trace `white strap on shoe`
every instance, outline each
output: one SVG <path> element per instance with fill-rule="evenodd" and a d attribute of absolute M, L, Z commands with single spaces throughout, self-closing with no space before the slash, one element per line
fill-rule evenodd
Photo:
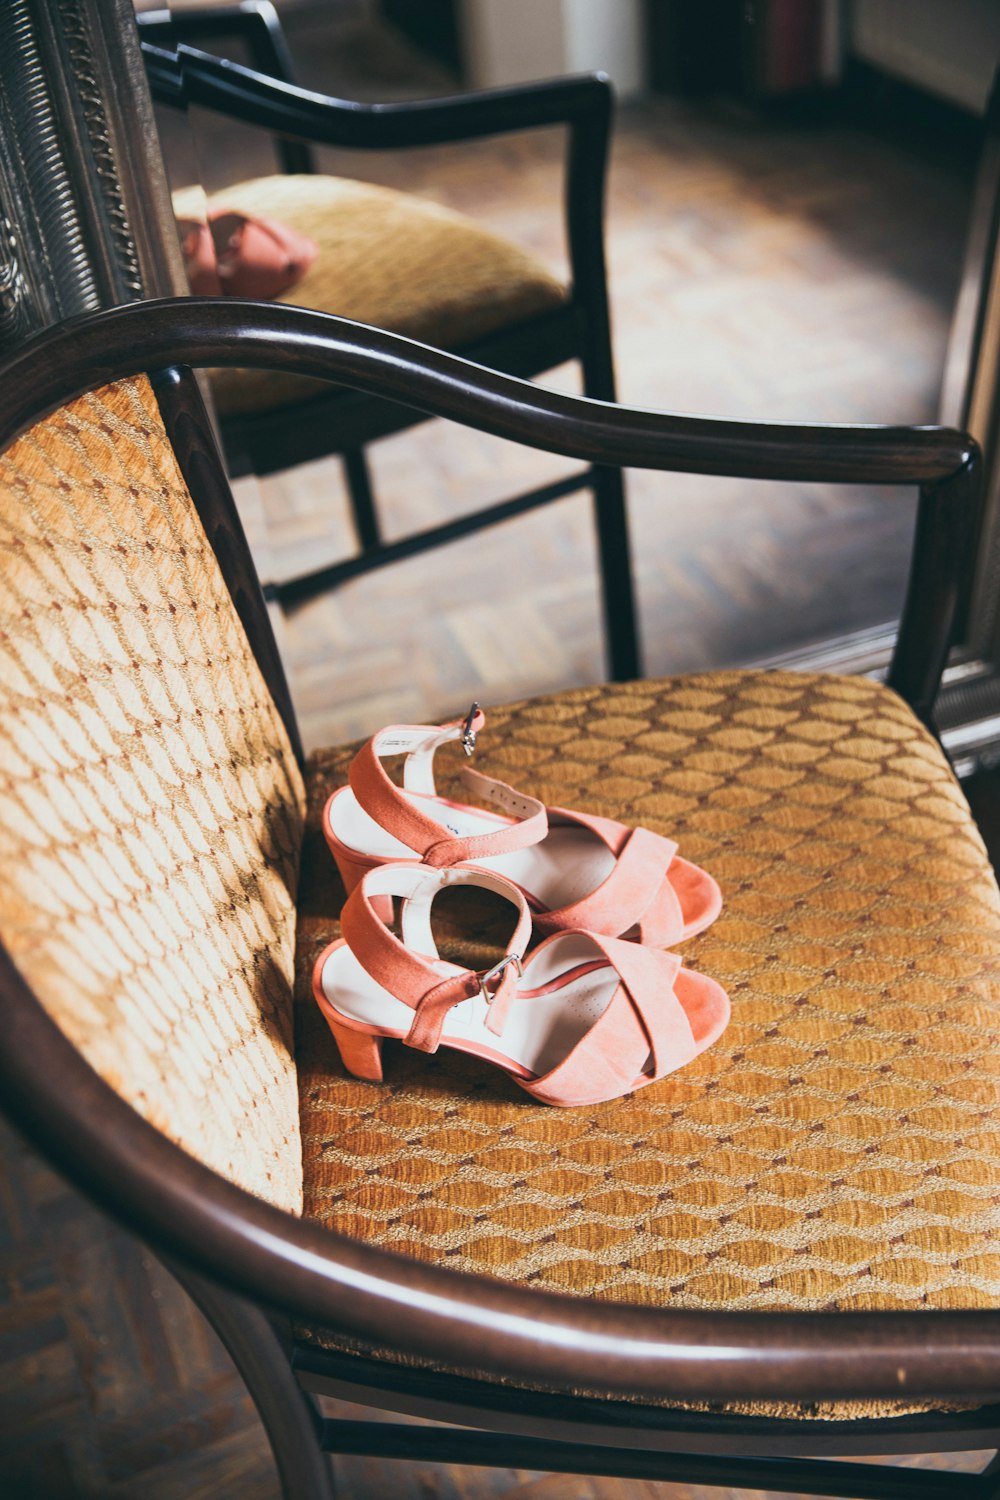
<path fill-rule="evenodd" d="M 497 1035 L 502 1033 L 509 1003 L 516 995 L 523 957 L 531 936 L 531 914 L 521 892 L 507 880 L 488 871 L 462 867 L 436 870 L 415 863 L 397 862 L 370 870 L 350 895 L 341 914 L 341 932 L 353 954 L 373 980 L 416 1011 L 406 1043 L 432 1053 L 438 1045 L 444 1020 L 451 1007 L 479 992 L 488 1004 L 486 1027 Z M 431 928 L 430 915 L 434 897 L 447 886 L 471 885 L 490 890 L 511 903 L 519 913 L 505 956 L 488 970 L 443 974 L 435 961 L 440 959 Z M 380 894 L 402 897 L 401 938 L 397 938 L 383 923 L 370 902 Z"/>
<path fill-rule="evenodd" d="M 465 861 L 476 861 L 538 844 L 549 830 L 545 804 L 471 768 L 463 768 L 462 776 L 473 793 L 517 821 L 488 833 L 464 837 L 443 835 L 443 823 L 424 814 L 407 798 L 406 793 L 432 798 L 436 796 L 432 759 L 440 746 L 460 738 L 473 740 L 485 723 L 485 717 L 478 708 L 465 719 L 441 726 L 393 725 L 378 732 L 356 755 L 349 771 L 349 782 L 358 805 L 379 825 L 416 852 L 423 862 L 439 869 Z M 405 753 L 402 791 L 391 781 L 381 764 L 382 758 Z"/>

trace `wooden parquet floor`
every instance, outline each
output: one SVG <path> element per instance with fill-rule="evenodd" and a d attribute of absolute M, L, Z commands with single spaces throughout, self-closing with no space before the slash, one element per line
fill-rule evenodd
<path fill-rule="evenodd" d="M 702 109 L 655 102 L 621 113 L 610 180 L 608 239 L 621 397 L 636 404 L 736 415 L 810 419 L 923 420 L 932 417 L 967 208 L 968 171 L 836 121 L 790 128 L 721 105 Z M 262 1429 L 224 1352 L 182 1292 L 151 1255 L 84 1202 L 4 1129 L 0 1135 L 0 1489 L 3 1500 L 215 1500 L 275 1500 L 278 1485 Z M 602 676 L 589 515 L 581 497 L 494 534 L 348 588 L 278 623 L 296 698 L 310 744 L 362 734 L 388 720 L 433 718 L 478 697 L 487 702 Z M 631 507 L 648 670 L 657 673 L 750 657 L 893 616 L 905 571 L 911 503 L 858 490 L 760 486 L 632 474 Z M 487 221 L 559 265 L 559 139 L 548 132 L 508 142 L 422 152 L 402 160 L 333 158 L 328 165 L 431 196 Z M 378 446 L 373 457 L 390 535 L 560 471 L 560 463 L 434 423 Z M 336 1467 L 343 1497 L 437 1500 L 735 1500 L 736 1491 L 340 1459 Z M 284 572 L 325 550 L 333 557 L 352 545 L 336 464 L 324 462 L 240 491 L 255 543 Z M 425 71 L 415 82 L 410 58 L 360 26 L 320 31 L 307 11 L 296 35 L 303 82 L 335 92 L 434 92 L 438 80 Z M 222 181 L 266 167 L 220 134 L 210 154 Z"/>

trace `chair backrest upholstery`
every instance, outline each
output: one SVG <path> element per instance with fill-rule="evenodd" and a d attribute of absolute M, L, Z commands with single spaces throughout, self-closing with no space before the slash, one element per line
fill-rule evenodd
<path fill-rule="evenodd" d="M 295 1212 L 301 1207 L 301 1160 L 291 1007 L 296 888 L 303 815 L 303 788 L 293 754 L 177 466 L 149 383 L 144 378 L 124 381 L 73 402 L 31 429 L 0 458 L 0 537 L 4 574 L 0 610 L 0 937 L 39 999 L 100 1075 L 161 1131 L 238 1185 Z"/>

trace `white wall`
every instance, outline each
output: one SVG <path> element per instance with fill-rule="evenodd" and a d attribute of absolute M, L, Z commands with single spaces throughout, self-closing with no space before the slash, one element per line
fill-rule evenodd
<path fill-rule="evenodd" d="M 1000 58 L 1000 0 L 852 0 L 850 30 L 852 49 L 863 59 L 966 108 L 982 114 L 992 77 Z"/>
<path fill-rule="evenodd" d="M 640 0 L 461 0 L 460 19 L 468 80 L 471 87 L 483 88 L 597 69 L 608 71 L 621 98 L 640 93 L 643 83 L 642 17 Z"/>

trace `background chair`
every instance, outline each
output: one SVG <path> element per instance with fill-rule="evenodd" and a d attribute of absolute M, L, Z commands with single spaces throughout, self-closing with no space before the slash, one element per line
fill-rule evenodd
<path fill-rule="evenodd" d="M 139 18 L 153 98 L 170 106 L 194 104 L 272 131 L 283 176 L 259 178 L 230 186 L 215 196 L 215 206 L 277 218 L 318 241 L 321 253 L 306 277 L 282 299 L 346 316 L 462 353 L 475 361 L 518 376 L 533 376 L 571 359 L 579 361 L 587 395 L 615 400 L 603 243 L 604 184 L 612 101 L 609 81 L 599 74 L 412 104 L 369 105 L 323 97 L 294 87 L 290 57 L 274 7 L 262 0 L 198 11 L 147 13 Z M 275 580 L 268 592 L 284 604 L 300 603 L 339 581 L 505 520 L 585 487 L 593 490 L 609 671 L 616 680 L 635 676 L 640 668 L 621 471 L 589 463 L 581 472 L 390 543 L 382 539 L 364 452 L 365 444 L 422 420 L 419 412 L 351 391 L 319 389 L 313 381 L 246 370 L 219 372 L 213 387 L 230 474 L 265 474 L 329 454 L 342 454 L 361 553 L 292 579 Z M 564 288 L 534 256 L 466 219 L 411 195 L 316 173 L 308 143 L 389 151 L 553 125 L 569 127 L 565 206 L 571 284 Z M 240 43 L 249 50 L 256 72 L 182 44 L 189 42 Z"/>
<path fill-rule="evenodd" d="M 1000 1447 L 1000 1329 L 994 1231 L 1000 1138 L 997 1050 L 1000 897 L 962 794 L 926 725 L 948 647 L 978 493 L 976 446 L 953 429 L 764 426 L 634 412 L 557 394 L 302 308 L 183 299 L 120 308 L 40 336 L 4 366 L 0 392 L 4 534 L 2 956 L 0 1067 L 5 1111 L 53 1162 L 170 1260 L 224 1337 L 259 1406 L 289 1495 L 327 1494 L 320 1449 L 856 1495 L 998 1495 L 1000 1472 L 962 1478 L 796 1456 Z M 344 1077 L 309 999 L 307 973 L 335 929 L 341 894 L 318 827 L 319 809 L 349 762 L 350 746 L 302 759 L 279 660 L 205 412 L 180 362 L 255 365 L 341 381 L 570 456 L 688 471 L 921 486 L 911 588 L 888 688 L 864 679 L 748 671 L 593 687 L 493 710 L 484 765 L 537 794 L 668 830 L 722 882 L 726 911 L 685 953 L 730 988 L 735 1016 L 724 1041 L 679 1076 L 598 1110 L 545 1112 L 474 1063 L 397 1057 L 384 1090 Z M 437 1418 L 448 1427 L 322 1419 L 303 1390 Z"/>

